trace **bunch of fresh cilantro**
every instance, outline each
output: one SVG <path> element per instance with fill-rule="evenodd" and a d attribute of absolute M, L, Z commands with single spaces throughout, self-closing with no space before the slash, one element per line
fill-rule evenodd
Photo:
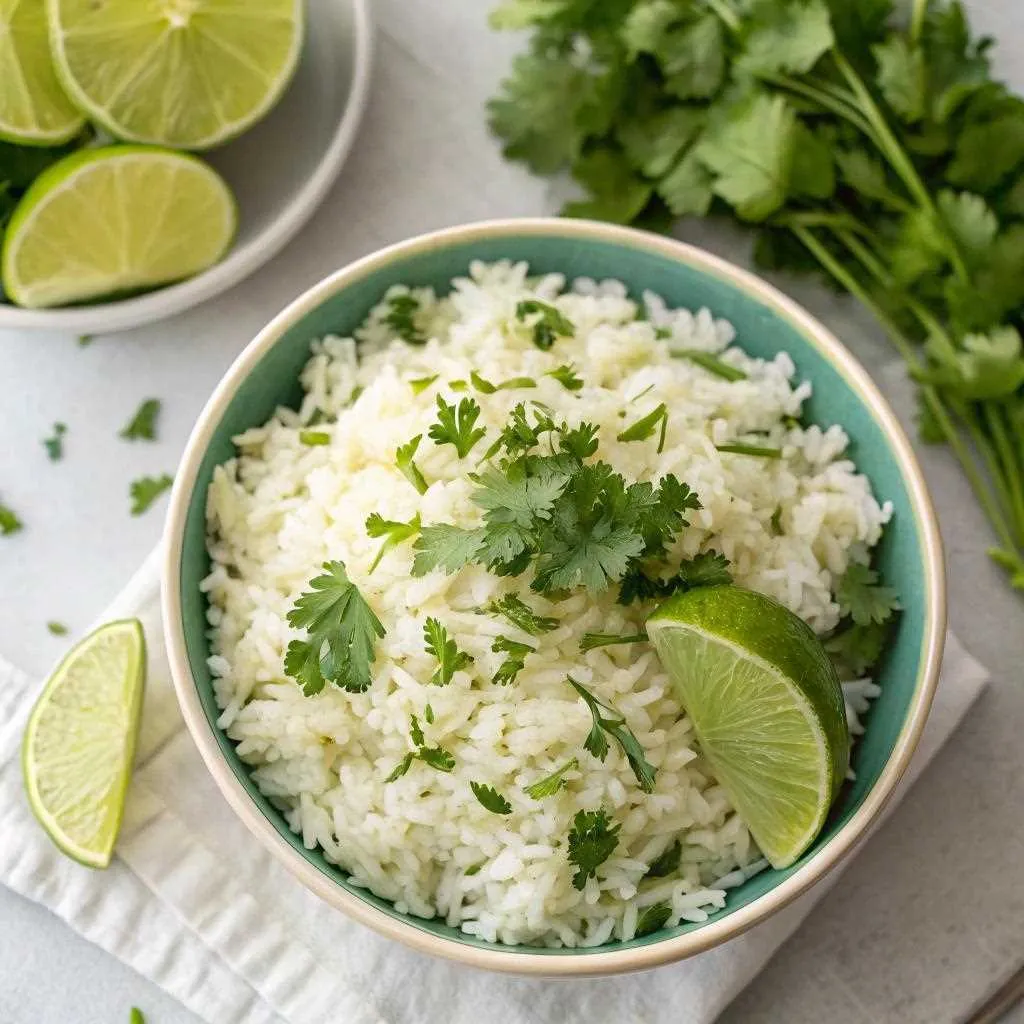
<path fill-rule="evenodd" d="M 531 30 L 531 42 L 489 108 L 491 127 L 504 143 L 505 154 L 546 175 L 568 169 L 588 195 L 564 213 L 666 230 L 681 215 L 727 214 L 757 228 L 756 257 L 767 268 L 822 271 L 872 310 L 905 359 L 919 387 L 921 439 L 948 443 L 958 457 L 999 539 L 991 554 L 1024 590 L 1024 174 L 1024 102 L 991 78 L 987 54 L 992 40 L 972 38 L 960 4 L 914 0 L 908 20 L 899 23 L 888 0 L 506 0 L 491 16 L 495 27 Z"/>

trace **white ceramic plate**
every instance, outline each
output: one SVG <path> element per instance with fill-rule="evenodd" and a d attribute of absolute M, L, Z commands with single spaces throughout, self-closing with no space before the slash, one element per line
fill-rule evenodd
<path fill-rule="evenodd" d="M 258 269 L 291 239 L 321 203 L 338 174 L 352 146 L 368 97 L 373 47 L 373 33 L 368 0 L 307 0 L 307 22 L 303 53 L 293 81 L 272 113 L 248 132 L 219 149 L 203 155 L 227 179 L 239 202 L 240 218 L 238 237 L 224 260 L 196 277 L 137 297 L 111 302 L 49 310 L 31 310 L 0 303 L 0 329 L 46 329 L 78 334 L 106 333 L 131 328 L 176 314 L 217 295 Z"/>

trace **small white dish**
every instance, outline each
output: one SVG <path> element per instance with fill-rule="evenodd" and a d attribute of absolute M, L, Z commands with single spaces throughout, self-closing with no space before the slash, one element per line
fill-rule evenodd
<path fill-rule="evenodd" d="M 226 178 L 236 196 L 240 212 L 239 231 L 231 250 L 221 262 L 193 278 L 128 299 L 38 311 L 0 303 L 0 329 L 38 329 L 80 334 L 107 333 L 139 326 L 187 310 L 233 286 L 269 260 L 298 232 L 326 196 L 350 151 L 368 99 L 373 49 L 373 29 L 368 0 L 307 0 L 305 44 L 298 68 L 281 101 L 263 121 L 223 147 L 202 155 Z"/>

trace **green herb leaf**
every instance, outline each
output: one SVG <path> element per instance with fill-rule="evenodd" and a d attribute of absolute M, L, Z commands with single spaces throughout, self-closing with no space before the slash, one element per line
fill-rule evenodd
<path fill-rule="evenodd" d="M 420 345 L 425 344 L 427 340 L 417 324 L 417 317 L 420 311 L 420 305 L 417 299 L 407 293 L 401 293 L 387 298 L 388 311 L 383 319 L 383 323 L 409 344 Z"/>
<path fill-rule="evenodd" d="M 330 444 L 331 440 L 331 435 L 327 432 L 311 430 L 301 430 L 298 435 L 300 443 L 306 446 L 326 446 Z"/>
<path fill-rule="evenodd" d="M 559 791 L 566 785 L 565 774 L 578 768 L 578 762 L 577 758 L 572 758 L 559 768 L 526 788 L 525 792 L 534 800 L 540 800 L 553 795 Z"/>
<path fill-rule="evenodd" d="M 659 454 L 663 451 L 668 419 L 668 410 L 665 404 L 661 402 L 652 412 L 645 416 L 617 435 L 617 440 L 626 442 L 648 440 L 660 426 L 659 442 L 657 450 Z"/>
<path fill-rule="evenodd" d="M 141 1010 L 136 1007 L 132 1007 L 130 1013 L 129 1024 L 145 1024 L 145 1019 Z"/>
<path fill-rule="evenodd" d="M 418 395 L 428 388 L 440 378 L 438 374 L 420 378 L 410 379 L 409 383 L 414 395 Z"/>
<path fill-rule="evenodd" d="M 659 64 L 666 92 L 679 99 L 706 98 L 716 93 L 723 83 L 726 68 L 725 47 L 725 34 L 720 19 L 714 14 L 708 13 L 685 26 L 676 28 L 666 33 L 656 46 L 655 54 Z"/>
<path fill-rule="evenodd" d="M 515 626 L 532 635 L 537 635 L 554 630 L 559 624 L 559 619 L 537 615 L 517 594 L 508 594 L 493 602 L 488 605 L 487 611 L 493 614 L 501 615 Z"/>
<path fill-rule="evenodd" d="M 446 524 L 437 525 L 423 527 L 414 545 L 415 555 L 412 571 L 412 576 L 422 576 L 435 569 L 441 569 L 449 574 L 454 573 L 476 558 L 485 543 L 485 530 L 470 530 Z"/>
<path fill-rule="evenodd" d="M 581 640 L 580 647 L 581 651 L 586 652 L 600 647 L 631 644 L 645 641 L 649 638 L 645 632 L 625 635 L 598 633 L 585 633 Z"/>
<path fill-rule="evenodd" d="M 677 839 L 650 864 L 643 878 L 645 879 L 666 877 L 676 872 L 681 861 L 682 847 L 678 839 Z"/>
<path fill-rule="evenodd" d="M 836 595 L 842 614 L 850 616 L 857 625 L 865 626 L 873 623 L 885 623 L 901 607 L 894 589 L 879 583 L 879 572 L 859 563 L 851 563 L 838 584 Z"/>
<path fill-rule="evenodd" d="M 425 705 L 424 712 L 425 721 L 426 721 L 428 725 L 433 724 L 435 720 L 435 715 L 432 707 L 429 703 Z"/>
<path fill-rule="evenodd" d="M 899 34 L 891 34 L 886 41 L 873 47 L 872 51 L 878 64 L 878 86 L 889 105 L 905 122 L 912 123 L 920 120 L 924 116 L 927 85 L 927 75 L 924 56 L 919 48 L 911 45 L 906 38 Z"/>
<path fill-rule="evenodd" d="M 432 685 L 443 686 L 451 682 L 455 672 L 467 668 L 473 661 L 472 657 L 458 648 L 456 642 L 449 638 L 447 630 L 436 618 L 427 617 L 424 627 L 424 639 L 426 650 L 438 660 L 438 667 L 429 681 Z"/>
<path fill-rule="evenodd" d="M 421 747 L 416 753 L 415 757 L 434 769 L 448 774 L 453 771 L 456 763 L 453 754 L 441 747 Z"/>
<path fill-rule="evenodd" d="M 609 748 L 605 733 L 616 741 L 626 758 L 642 790 L 648 793 L 653 791 L 657 769 L 646 760 L 642 746 L 625 723 L 625 718 L 617 711 L 599 700 L 572 677 L 568 675 L 567 680 L 583 699 L 592 715 L 593 725 L 583 746 L 599 760 L 604 761 Z"/>
<path fill-rule="evenodd" d="M 160 399 L 148 398 L 140 404 L 130 420 L 119 433 L 120 437 L 127 440 L 145 440 L 152 441 L 156 440 L 156 426 L 161 407 Z"/>
<path fill-rule="evenodd" d="M 572 364 L 566 364 L 547 372 L 546 376 L 550 376 L 554 378 L 565 387 L 568 391 L 578 391 L 584 387 L 584 381 L 576 374 Z"/>
<path fill-rule="evenodd" d="M 568 838 L 568 861 L 578 869 L 573 875 L 573 886 L 579 890 L 584 889 L 587 879 L 596 876 L 597 868 L 611 856 L 618 843 L 618 836 L 621 826 L 617 824 L 612 825 L 610 817 L 603 808 L 593 811 L 580 810 L 575 814 Z"/>
<path fill-rule="evenodd" d="M 23 522 L 10 508 L 0 503 L 0 536 L 8 536 L 18 532 L 24 528 Z"/>
<path fill-rule="evenodd" d="M 532 329 L 533 344 L 541 350 L 549 350 L 559 337 L 574 337 L 575 331 L 573 323 L 552 305 L 536 300 L 523 300 L 516 305 L 515 315 L 518 320 L 526 323 L 529 317 L 529 325 Z"/>
<path fill-rule="evenodd" d="M 994 329 L 989 335 L 968 334 L 963 338 L 961 350 L 951 354 L 944 347 L 928 345 L 934 359 L 933 368 L 918 374 L 920 380 L 936 385 L 946 392 L 968 400 L 987 400 L 1013 397 L 1024 381 L 1024 348 L 1020 334 L 1012 325 Z"/>
<path fill-rule="evenodd" d="M 421 527 L 421 521 L 418 513 L 408 522 L 384 520 L 380 513 L 371 513 L 366 521 L 365 526 L 368 535 L 373 538 L 382 537 L 386 538 L 370 566 L 367 574 L 372 574 L 386 553 L 395 547 L 419 534 Z"/>
<path fill-rule="evenodd" d="M 50 633 L 55 636 L 64 636 L 68 634 L 69 630 L 66 625 L 58 621 L 49 621 L 47 624 L 47 628 Z"/>
<path fill-rule="evenodd" d="M 60 421 L 54 424 L 52 436 L 43 440 L 43 444 L 51 461 L 59 461 L 63 456 L 63 440 L 67 430 L 66 425 Z"/>
<path fill-rule="evenodd" d="M 620 587 L 619 603 L 627 605 L 637 600 L 644 601 L 660 599 L 701 586 L 714 586 L 732 582 L 730 564 L 725 556 L 713 551 L 708 551 L 682 562 L 676 574 L 666 580 L 650 577 L 639 567 L 624 578 Z"/>
<path fill-rule="evenodd" d="M 514 682 L 517 675 L 523 669 L 526 656 L 536 650 L 528 644 L 517 641 L 503 635 L 498 635 L 493 641 L 491 650 L 496 653 L 506 653 L 506 657 L 493 676 L 492 682 L 498 685 L 508 685 Z"/>
<path fill-rule="evenodd" d="M 308 629 L 307 640 L 291 640 L 285 658 L 285 673 L 301 685 L 306 696 L 319 693 L 328 680 L 351 692 L 364 692 L 371 684 L 370 669 L 375 657 L 375 639 L 385 636 L 384 627 L 355 585 L 348 578 L 344 564 L 340 561 L 330 561 L 323 564 L 324 573 L 310 580 L 310 589 L 302 594 L 287 615 L 288 624 L 296 629 Z"/>
<path fill-rule="evenodd" d="M 420 747 L 424 745 L 425 739 L 423 731 L 418 719 L 417 715 L 413 714 L 410 717 L 410 737 L 415 746 Z"/>
<path fill-rule="evenodd" d="M 141 477 L 131 482 L 129 490 L 131 502 L 130 515 L 137 516 L 145 513 L 159 497 L 172 486 L 173 478 L 167 474 L 163 474 L 157 477 L 149 476 Z"/>
<path fill-rule="evenodd" d="M 509 815 L 512 811 L 512 804 L 493 787 L 471 780 L 470 787 L 478 802 L 487 810 L 498 815 Z"/>
<path fill-rule="evenodd" d="M 487 862 L 479 862 L 472 865 L 465 870 L 464 875 L 466 877 L 472 877 L 478 874 L 485 864 Z"/>
<path fill-rule="evenodd" d="M 696 350 L 678 349 L 671 349 L 670 353 L 673 358 L 682 358 L 692 362 L 708 372 L 714 375 L 731 382 L 748 379 L 748 375 L 744 371 L 732 366 L 711 353 Z"/>
<path fill-rule="evenodd" d="M 408 752 L 384 780 L 386 784 L 393 782 L 407 774 L 415 757 L 414 753 Z"/>
<path fill-rule="evenodd" d="M 742 443 L 731 443 L 714 446 L 719 452 L 771 459 L 782 459 L 782 449 L 774 447 L 768 447 Z"/>
<path fill-rule="evenodd" d="M 634 220 L 647 205 L 653 190 L 652 184 L 634 171 L 625 154 L 616 147 L 607 146 L 590 149 L 575 161 L 572 167 L 572 177 L 585 188 L 588 198 L 567 203 L 562 210 L 563 216 L 590 219 L 598 219 L 616 223 L 627 224 Z M 540 341 L 535 326 L 534 341 L 542 349 L 550 348 L 554 340 L 546 331 Z M 561 330 L 556 333 L 564 336 L 568 332 Z"/>
<path fill-rule="evenodd" d="M 819 0 L 806 3 L 795 0 L 789 3 L 765 3 L 754 6 L 753 15 L 744 24 L 744 50 L 737 62 L 737 67 L 757 75 L 781 71 L 800 73 L 809 72 L 834 42 L 828 8 Z"/>
<path fill-rule="evenodd" d="M 534 379 L 527 377 L 515 377 L 496 385 L 484 379 L 475 370 L 471 372 L 471 382 L 476 390 L 482 394 L 492 394 L 502 390 L 525 389 L 534 388 L 538 385 Z"/>
<path fill-rule="evenodd" d="M 656 185 L 657 193 L 664 201 L 671 213 L 677 216 L 695 215 L 704 216 L 710 208 L 714 195 L 712 188 L 714 177 L 701 160 L 696 149 L 688 150 L 669 172 Z"/>
<path fill-rule="evenodd" d="M 463 398 L 456 407 L 448 404 L 441 395 L 437 395 L 438 420 L 429 427 L 428 435 L 436 445 L 451 444 L 456 448 L 459 458 L 465 458 L 486 432 L 483 428 L 473 428 L 480 414 L 480 407 L 473 398 Z"/>
<path fill-rule="evenodd" d="M 841 678 L 847 679 L 860 677 L 866 674 L 880 659 L 890 631 L 890 623 L 873 622 L 866 625 L 851 623 L 824 641 L 825 648 L 835 664 Z"/>
<path fill-rule="evenodd" d="M 671 906 L 667 903 L 659 903 L 648 907 L 641 913 L 637 921 L 635 937 L 641 937 L 661 930 L 672 916 Z"/>
<path fill-rule="evenodd" d="M 428 489 L 428 484 L 414 461 L 414 457 L 423 435 L 417 435 L 408 442 L 397 449 L 395 458 L 397 467 L 421 495 Z"/>

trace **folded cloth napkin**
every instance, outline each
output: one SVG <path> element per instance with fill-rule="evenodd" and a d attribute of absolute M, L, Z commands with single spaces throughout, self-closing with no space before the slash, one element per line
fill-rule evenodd
<path fill-rule="evenodd" d="M 839 871 L 780 913 L 734 941 L 691 960 L 643 975 L 575 982 L 504 978 L 412 953 L 351 922 L 308 893 L 252 839 L 217 792 L 185 730 L 176 705 L 162 639 L 157 557 L 154 553 L 103 618 L 138 617 L 144 624 L 149 650 L 148 679 L 137 767 L 114 864 L 104 873 L 83 868 L 59 854 L 33 820 L 23 793 L 18 754 L 21 732 L 38 688 L 22 673 L 0 661 L 0 882 L 51 909 L 81 934 L 154 981 L 210 1024 L 386 1024 L 476 1024 L 482 1012 L 502 1024 L 632 1024 L 708 1024 L 744 988 L 838 877 Z M 897 799 L 946 740 L 986 682 L 986 671 L 949 635 L 939 692 L 923 740 Z"/>

